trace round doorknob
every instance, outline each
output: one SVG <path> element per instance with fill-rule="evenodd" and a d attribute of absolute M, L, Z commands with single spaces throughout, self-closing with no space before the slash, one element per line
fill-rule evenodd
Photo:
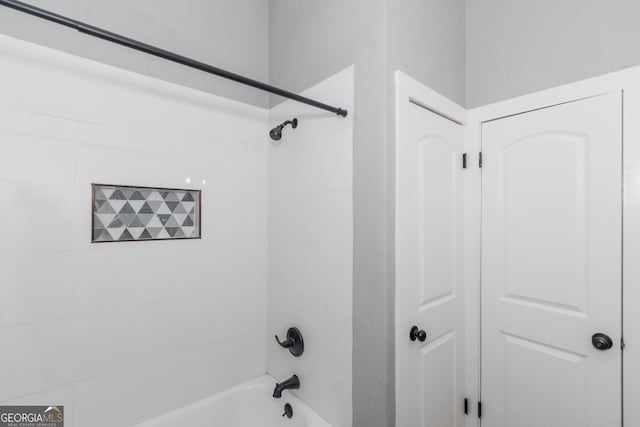
<path fill-rule="evenodd" d="M 409 336 L 411 341 L 415 341 L 417 340 L 421 342 L 423 342 L 426 340 L 427 336 L 426 332 L 424 330 L 420 330 L 417 326 L 413 326 L 410 330 L 410 332 Z"/>
<path fill-rule="evenodd" d="M 597 333 L 592 336 L 592 343 L 595 348 L 602 351 L 607 350 L 613 347 L 613 342 L 610 337 L 605 334 L 601 333 Z"/>

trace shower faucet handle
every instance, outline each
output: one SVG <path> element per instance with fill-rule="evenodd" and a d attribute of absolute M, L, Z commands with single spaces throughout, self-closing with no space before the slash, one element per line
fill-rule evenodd
<path fill-rule="evenodd" d="M 282 341 L 275 335 L 276 342 L 283 348 L 288 349 L 291 354 L 296 357 L 300 357 L 304 351 L 304 343 L 302 335 L 300 331 L 295 327 L 291 327 L 287 332 L 287 336 L 286 340 Z"/>
<path fill-rule="evenodd" d="M 277 335 L 274 335 L 275 338 L 277 343 L 283 348 L 291 348 L 294 344 L 294 342 L 290 339 L 286 339 L 285 341 L 281 341 L 278 337 Z"/>

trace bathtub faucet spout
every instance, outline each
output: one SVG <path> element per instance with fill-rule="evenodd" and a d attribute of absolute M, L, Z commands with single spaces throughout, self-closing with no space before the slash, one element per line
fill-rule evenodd
<path fill-rule="evenodd" d="M 293 376 L 286 380 L 280 383 L 277 383 L 274 390 L 273 395 L 274 398 L 281 398 L 283 390 L 300 389 L 300 383 L 299 379 L 297 375 L 293 375 Z"/>

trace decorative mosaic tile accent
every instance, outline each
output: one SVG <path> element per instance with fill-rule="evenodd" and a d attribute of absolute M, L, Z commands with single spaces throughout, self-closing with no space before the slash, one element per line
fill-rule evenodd
<path fill-rule="evenodd" d="M 184 190 L 92 184 L 93 201 L 92 242 L 136 241 L 144 240 L 183 239 L 196 239 L 201 237 L 200 222 L 200 212 L 201 192 L 197 190 Z"/>

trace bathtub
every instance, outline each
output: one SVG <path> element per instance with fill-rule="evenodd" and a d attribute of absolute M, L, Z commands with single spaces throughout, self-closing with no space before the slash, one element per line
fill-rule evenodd
<path fill-rule="evenodd" d="M 284 391 L 281 399 L 273 399 L 272 394 L 276 381 L 267 375 L 188 405 L 169 413 L 137 425 L 136 427 L 185 427 L 189 426 L 206 427 L 332 427 L 303 402 L 288 391 Z M 290 403 L 293 408 L 293 417 L 289 419 L 283 416 L 285 403 Z"/>

